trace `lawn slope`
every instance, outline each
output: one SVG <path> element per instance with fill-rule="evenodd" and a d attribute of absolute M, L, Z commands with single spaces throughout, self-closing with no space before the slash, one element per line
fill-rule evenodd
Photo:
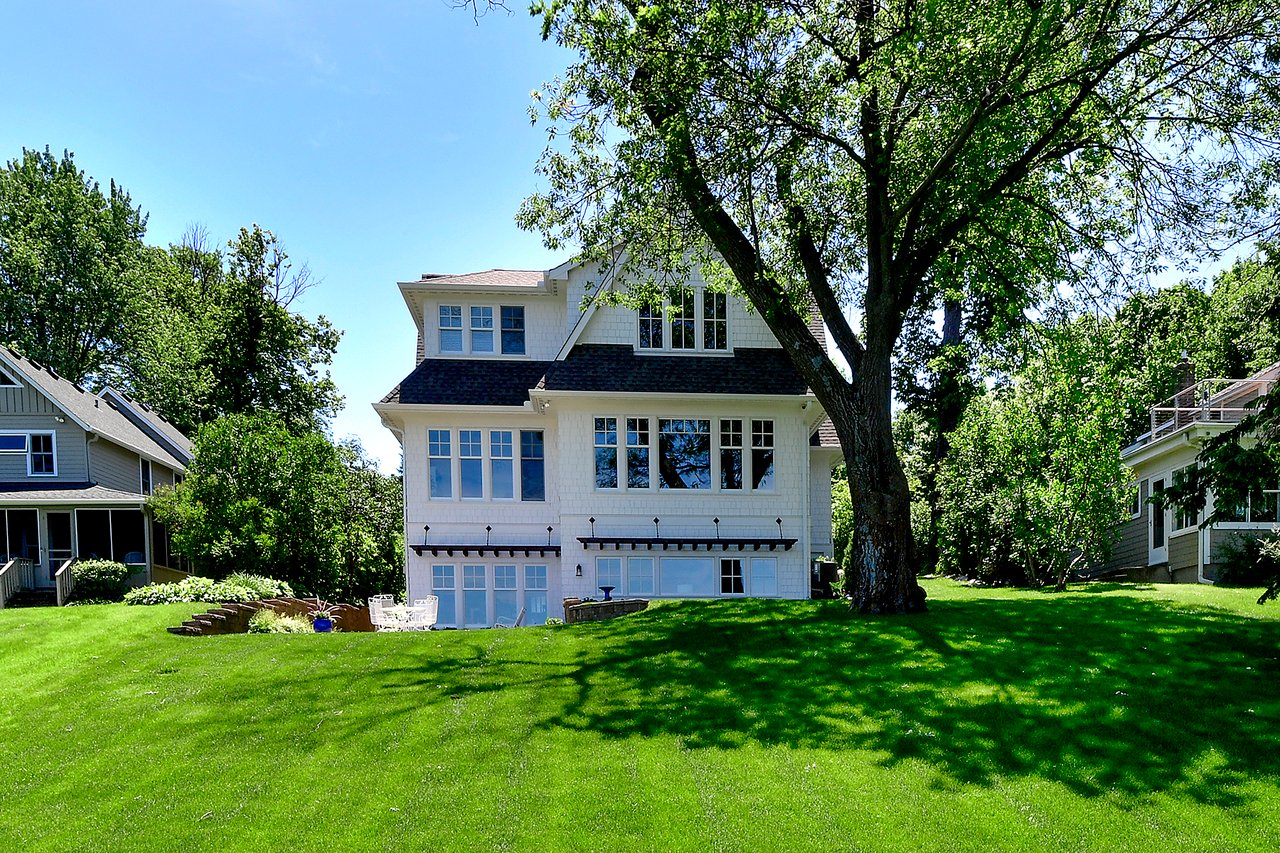
<path fill-rule="evenodd" d="M 941 581 L 929 583 L 931 612 L 918 618 L 856 619 L 836 602 L 670 602 L 633 617 L 587 626 L 395 635 L 174 637 L 162 629 L 190 614 L 191 605 L 144 608 L 112 606 L 0 611 L 0 850 L 918 850 L 1280 850 L 1280 606 L 1256 607 L 1249 592 L 1193 587 L 1095 586 L 1062 594 L 973 590 Z"/>

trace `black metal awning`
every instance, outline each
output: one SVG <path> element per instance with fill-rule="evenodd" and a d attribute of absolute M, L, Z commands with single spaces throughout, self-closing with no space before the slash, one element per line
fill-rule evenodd
<path fill-rule="evenodd" d="M 594 546 L 602 550 L 609 548 L 616 550 L 663 550 L 718 551 L 735 550 L 740 551 L 781 550 L 788 551 L 798 542 L 797 538 L 749 538 L 733 537 L 711 538 L 677 537 L 619 537 L 590 536 L 577 539 L 587 550 Z"/>
<path fill-rule="evenodd" d="M 480 557 L 490 556 L 499 557 L 504 555 L 513 558 L 520 554 L 525 557 L 536 556 L 561 556 L 561 546 L 545 544 L 527 545 L 475 544 L 427 544 L 423 543 L 408 546 L 420 557 L 427 550 L 434 556 L 438 556 L 442 553 L 451 557 L 458 553 L 465 557 L 473 555 Z"/>

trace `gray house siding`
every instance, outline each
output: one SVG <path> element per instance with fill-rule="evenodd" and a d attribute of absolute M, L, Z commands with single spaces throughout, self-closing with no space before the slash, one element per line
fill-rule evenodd
<path fill-rule="evenodd" d="M 0 389 L 0 413 L 7 414 L 54 415 L 60 412 L 45 396 L 21 383 L 19 386 L 6 386 Z"/>
<path fill-rule="evenodd" d="M 0 432 L 51 432 L 55 434 L 56 477 L 27 478 L 27 455 L 22 453 L 0 453 L 0 481 L 9 482 L 33 481 L 37 480 L 83 482 L 88 480 L 85 431 L 69 421 L 59 424 L 49 415 L 23 413 L 16 415 L 0 412 Z"/>
<path fill-rule="evenodd" d="M 90 444 L 91 460 L 90 468 L 92 479 L 101 485 L 111 488 L 134 493 L 140 493 L 140 467 L 138 454 L 120 447 L 104 439 Z"/>
<path fill-rule="evenodd" d="M 1200 537 L 1198 532 L 1193 532 L 1171 537 L 1168 543 L 1169 565 L 1169 572 L 1174 582 L 1195 582 L 1199 557 L 1198 547 Z"/>

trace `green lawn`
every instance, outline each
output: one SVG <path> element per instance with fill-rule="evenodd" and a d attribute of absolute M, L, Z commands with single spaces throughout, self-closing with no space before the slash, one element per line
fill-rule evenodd
<path fill-rule="evenodd" d="M 891 850 L 1280 850 L 1280 605 L 1254 606 L 1255 592 L 1196 587 L 1099 585 L 1065 594 L 974 590 L 934 580 L 927 617 L 857 620 L 835 602 L 670 602 L 633 617 L 589 626 L 397 635 L 264 635 L 184 639 L 162 630 L 193 612 L 190 606 L 0 610 L 0 850 Z"/>

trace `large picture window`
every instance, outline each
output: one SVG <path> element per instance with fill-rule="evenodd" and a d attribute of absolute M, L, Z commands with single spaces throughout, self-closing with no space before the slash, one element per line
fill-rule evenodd
<path fill-rule="evenodd" d="M 650 418 L 630 418 L 626 418 L 627 430 L 626 440 L 627 444 L 627 488 L 646 489 L 651 486 L 650 471 Z"/>
<path fill-rule="evenodd" d="M 637 312 L 639 349 L 646 350 L 725 352 L 729 350 L 728 301 L 726 293 L 702 288 L 684 287 L 672 293 L 669 300 L 661 300 L 640 306 Z"/>
<path fill-rule="evenodd" d="M 664 489 L 709 489 L 711 484 L 710 457 L 710 421 L 691 419 L 659 419 L 659 453 L 660 487 Z"/>
<path fill-rule="evenodd" d="M 542 431 L 521 430 L 520 434 L 521 442 L 521 500 L 526 501 L 545 501 L 545 461 L 543 435 Z"/>
<path fill-rule="evenodd" d="M 451 439 L 449 431 L 432 429 L 428 433 L 429 475 L 429 494 L 431 498 L 442 499 L 452 497 L 451 480 Z"/>
<path fill-rule="evenodd" d="M 594 422 L 594 467 L 596 488 L 613 489 L 618 487 L 618 476 L 617 419 L 610 417 L 595 417 Z"/>

